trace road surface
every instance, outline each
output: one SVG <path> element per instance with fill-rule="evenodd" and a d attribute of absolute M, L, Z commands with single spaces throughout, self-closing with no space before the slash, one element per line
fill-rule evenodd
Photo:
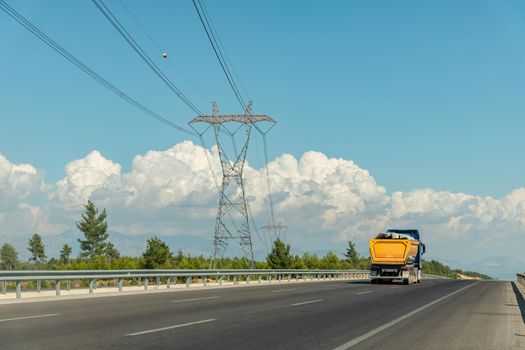
<path fill-rule="evenodd" d="M 363 281 L 333 281 L 310 283 L 284 283 L 277 285 L 185 291 L 66 300 L 0 305 L 0 349 L 210 349 L 426 349 L 514 349 L 525 348 L 525 302 L 511 282 L 488 282 L 441 280 L 425 280 L 421 285 L 373 285 Z"/>

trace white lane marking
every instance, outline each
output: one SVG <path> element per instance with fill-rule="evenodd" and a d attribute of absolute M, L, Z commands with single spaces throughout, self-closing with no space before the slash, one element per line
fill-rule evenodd
<path fill-rule="evenodd" d="M 471 284 L 446 295 L 403 315 L 395 319 L 360 336 L 346 343 L 341 345 L 333 350 L 345 350 L 350 348 L 362 342 L 386 329 L 387 329 L 404 320 L 424 310 L 437 303 L 458 293 L 479 283 L 479 282 Z"/>
<path fill-rule="evenodd" d="M 19 320 L 31 319 L 38 318 L 42 318 L 49 317 L 58 316 L 61 314 L 46 314 L 42 315 L 37 315 L 20 317 L 5 319 L 0 319 L 0 322 L 14 321 Z"/>
<path fill-rule="evenodd" d="M 358 295 L 370 293 L 374 293 L 376 291 L 371 290 L 369 291 L 365 291 L 356 293 L 356 295 Z"/>
<path fill-rule="evenodd" d="M 175 303 L 176 303 L 192 301 L 206 300 L 213 299 L 217 299 L 221 297 L 217 296 L 209 296 L 211 297 L 194 298 L 190 299 L 174 300 L 170 302 Z"/>
<path fill-rule="evenodd" d="M 314 300 L 302 302 L 291 304 L 293 306 L 298 306 L 312 303 L 321 302 L 325 300 L 323 299 L 316 299 L 318 300 Z"/>
<path fill-rule="evenodd" d="M 400 287 L 402 286 L 395 286 L 390 289 L 393 289 L 402 288 Z"/>
<path fill-rule="evenodd" d="M 277 293 L 289 291 L 293 291 L 297 289 L 295 288 L 292 288 L 288 289 L 283 289 L 279 290 L 271 291 L 273 293 Z"/>
<path fill-rule="evenodd" d="M 184 327 L 193 325 L 206 323 L 216 321 L 216 319 L 207 319 L 205 320 L 197 321 L 188 323 L 171 326 L 159 328 L 157 329 L 147 330 L 128 334 L 124 335 L 126 336 L 136 336 L 141 335 L 158 332 L 172 329 Z"/>

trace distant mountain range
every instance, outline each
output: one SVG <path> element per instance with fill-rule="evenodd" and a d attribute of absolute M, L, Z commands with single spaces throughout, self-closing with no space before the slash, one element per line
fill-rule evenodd
<path fill-rule="evenodd" d="M 127 256 L 141 256 L 146 247 L 146 243 L 149 238 L 156 236 L 168 244 L 174 255 L 179 248 L 186 254 L 194 256 L 202 255 L 208 257 L 212 253 L 213 242 L 212 235 L 208 238 L 194 235 L 167 235 L 151 234 L 129 235 L 113 231 L 109 231 L 109 239 L 121 254 Z M 82 233 L 74 229 L 70 229 L 58 235 L 52 236 L 42 236 L 48 258 L 57 257 L 63 245 L 67 243 L 73 248 L 72 257 L 77 257 L 79 253 L 79 244 L 77 239 L 84 237 Z M 20 261 L 29 260 L 29 253 L 27 249 L 27 244 L 30 236 L 22 238 L 18 236 L 0 235 L 0 245 L 4 243 L 9 243 L 13 245 L 19 254 Z M 254 246 L 254 254 L 256 259 L 264 259 L 267 253 L 265 247 Z M 241 256 L 242 254 L 237 243 L 232 243 L 228 250 L 231 254 Z"/>
<path fill-rule="evenodd" d="M 476 262 L 464 266 L 463 270 L 477 271 L 494 277 L 503 280 L 516 280 L 516 273 L 521 272 L 525 272 L 525 262 L 513 257 L 507 256 L 491 256 L 493 257 L 488 257 Z"/>
<path fill-rule="evenodd" d="M 206 256 L 210 254 L 213 240 L 197 236 L 183 235 L 156 235 L 170 246 L 172 252 L 176 253 L 178 249 L 182 249 L 185 254 L 198 255 L 202 254 Z M 155 234 L 128 235 L 117 232 L 109 231 L 109 239 L 121 253 L 122 255 L 133 256 L 139 256 L 145 251 L 147 239 L 151 238 Z M 51 236 L 43 236 L 43 242 L 46 249 L 46 253 L 49 258 L 58 256 L 63 245 L 67 243 L 73 248 L 72 256 L 76 257 L 79 253 L 79 244 L 77 239 L 83 237 L 82 233 L 72 229 L 66 231 L 59 235 Z M 7 236 L 3 235 L 0 239 L 0 244 L 9 243 L 15 247 L 19 254 L 19 260 L 26 260 L 30 257 L 27 248 L 27 244 L 29 237 L 22 239 L 16 236 Z"/>
<path fill-rule="evenodd" d="M 460 269 L 464 271 L 473 271 L 485 274 L 500 280 L 516 280 L 516 273 L 521 272 L 525 272 L 525 262 L 513 257 L 507 256 L 491 256 L 478 261 L 467 263 L 463 263 L 453 260 L 435 257 L 427 258 L 436 260 L 447 265 L 453 269 Z"/>
<path fill-rule="evenodd" d="M 503 280 L 515 280 L 517 272 L 525 272 L 525 262 L 519 259 L 507 256 L 494 256 L 470 263 L 466 263 L 432 256 L 426 259 L 434 259 L 443 263 L 454 269 L 479 272 Z M 211 233 L 209 238 L 195 235 L 156 235 L 167 243 L 175 255 L 179 248 L 186 254 L 194 256 L 202 255 L 206 257 L 211 255 L 213 243 Z M 141 256 L 145 249 L 147 240 L 155 234 L 131 235 L 110 231 L 109 238 L 122 255 L 133 256 Z M 58 235 L 52 236 L 44 236 L 43 241 L 46 248 L 46 253 L 49 258 L 58 257 L 60 249 L 66 243 L 72 246 L 73 250 L 72 256 L 78 256 L 79 246 L 77 239 L 82 237 L 81 233 L 73 228 Z M 29 259 L 29 253 L 27 249 L 27 243 L 30 237 L 23 237 L 3 235 L 0 238 L 0 244 L 9 243 L 15 247 L 19 254 L 19 259 L 23 261 Z M 254 253 L 256 260 L 264 260 L 267 254 L 266 248 L 259 242 L 254 242 Z M 228 250 L 230 255 L 243 256 L 237 244 L 232 243 Z M 329 249 L 318 249 L 310 252 L 322 256 L 327 253 Z M 292 253 L 301 255 L 306 251 L 292 246 Z M 341 247 L 336 253 L 341 257 L 345 247 Z"/>

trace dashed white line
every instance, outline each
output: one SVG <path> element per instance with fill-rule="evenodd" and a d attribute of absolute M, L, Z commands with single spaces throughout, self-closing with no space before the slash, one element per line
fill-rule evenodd
<path fill-rule="evenodd" d="M 372 293 L 376 292 L 372 290 L 368 291 L 366 291 L 355 293 L 355 294 L 359 295 L 371 293 Z"/>
<path fill-rule="evenodd" d="M 0 322 L 6 322 L 11 321 L 22 320 L 38 318 L 42 318 L 49 317 L 58 316 L 61 314 L 45 314 L 43 315 L 37 315 L 29 316 L 19 317 L 4 319 L 0 319 Z"/>
<path fill-rule="evenodd" d="M 217 296 L 209 296 L 211 297 L 194 298 L 190 299 L 175 300 L 171 301 L 173 303 L 177 303 L 193 301 L 208 300 L 213 299 L 217 299 L 221 297 Z"/>
<path fill-rule="evenodd" d="M 173 329 L 189 326 L 194 325 L 206 323 L 216 321 L 216 319 L 208 319 L 204 320 L 198 321 L 182 324 L 165 327 L 149 330 L 142 331 L 128 334 L 124 335 L 126 336 L 135 336 L 153 333 Z"/>
<path fill-rule="evenodd" d="M 270 292 L 274 293 L 278 293 L 282 292 L 293 291 L 297 289 L 295 288 L 292 288 L 288 289 L 284 289 L 272 291 Z"/>
<path fill-rule="evenodd" d="M 477 283 L 471 284 L 446 295 L 403 315 L 395 319 L 360 336 L 346 343 L 341 345 L 333 350 L 346 350 L 362 342 L 386 329 L 387 329 L 408 318 L 424 310 L 437 303 L 458 293 L 479 283 L 478 281 Z"/>
<path fill-rule="evenodd" d="M 308 304 L 320 302 L 324 301 L 324 299 L 316 299 L 318 300 L 314 300 L 302 302 L 291 304 L 293 306 L 298 306 Z"/>

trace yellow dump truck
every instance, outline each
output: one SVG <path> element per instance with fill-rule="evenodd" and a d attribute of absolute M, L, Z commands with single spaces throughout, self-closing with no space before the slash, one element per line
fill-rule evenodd
<path fill-rule="evenodd" d="M 422 255 L 425 251 L 425 246 L 420 239 L 419 231 L 414 229 L 407 230 L 397 229 L 389 229 L 384 233 L 380 233 L 374 238 L 370 240 L 370 246 L 371 266 L 370 273 L 371 283 L 390 282 L 397 280 L 401 280 L 406 284 L 417 283 L 421 282 Z"/>

